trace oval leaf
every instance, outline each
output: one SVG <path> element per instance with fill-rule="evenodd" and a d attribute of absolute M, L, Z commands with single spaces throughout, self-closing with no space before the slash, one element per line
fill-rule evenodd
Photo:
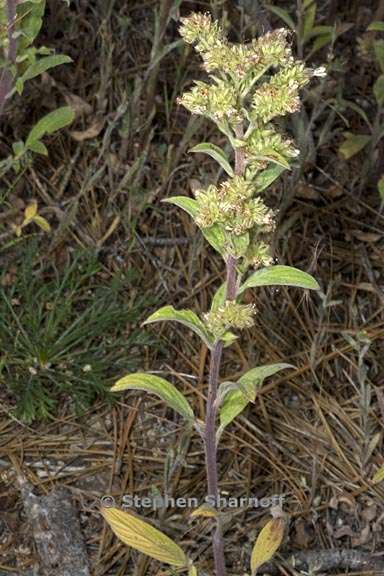
<path fill-rule="evenodd" d="M 32 220 L 44 231 L 46 232 L 50 232 L 51 230 L 51 228 L 49 222 L 43 217 L 39 215 L 35 215 Z"/>
<path fill-rule="evenodd" d="M 285 363 L 277 363 L 254 368 L 245 373 L 238 381 L 238 388 L 233 390 L 233 384 L 224 383 L 219 386 L 219 394 L 222 398 L 222 404 L 220 408 L 220 426 L 216 437 L 220 437 L 225 427 L 235 419 L 245 408 L 249 402 L 255 400 L 257 389 L 261 387 L 265 378 L 273 375 L 279 371 L 288 368 L 292 368 L 292 365 Z"/>
<path fill-rule="evenodd" d="M 26 220 L 30 220 L 36 216 L 38 210 L 38 206 L 36 200 L 33 200 L 25 209 L 24 213 L 24 217 Z"/>
<path fill-rule="evenodd" d="M 20 79 L 24 82 L 42 74 L 42 73 L 62 64 L 69 63 L 73 61 L 69 56 L 63 55 L 54 55 L 41 58 L 28 67 Z"/>
<path fill-rule="evenodd" d="M 381 201 L 384 202 L 384 175 L 382 175 L 379 180 L 377 185 Z"/>
<path fill-rule="evenodd" d="M 44 135 L 52 133 L 70 124 L 74 120 L 75 114 L 72 108 L 68 106 L 64 106 L 49 113 L 37 122 L 30 132 L 26 141 L 26 147 L 28 148 L 30 144 L 41 139 Z"/>
<path fill-rule="evenodd" d="M 384 32 L 384 22 L 382 21 L 374 21 L 368 26 L 367 30 L 370 31 L 375 31 Z"/>
<path fill-rule="evenodd" d="M 157 322 L 168 321 L 175 321 L 184 325 L 191 329 L 194 332 L 210 347 L 213 345 L 213 339 L 211 335 L 204 324 L 194 312 L 190 310 L 176 310 L 171 304 L 163 307 L 151 315 L 142 325 L 145 325 Z"/>
<path fill-rule="evenodd" d="M 189 420 L 194 420 L 194 415 L 192 409 L 183 395 L 178 391 L 174 385 L 163 379 L 154 375 L 143 373 L 136 373 L 127 375 L 118 380 L 111 388 L 112 393 L 125 390 L 140 390 L 155 394 L 165 402 L 173 409 L 185 418 Z"/>
<path fill-rule="evenodd" d="M 210 311 L 211 309 L 211 313 L 216 311 L 225 304 L 226 294 L 226 282 L 224 282 L 217 290 L 214 295 L 212 301 Z"/>
<path fill-rule="evenodd" d="M 367 145 L 371 138 L 369 135 L 363 135 L 348 133 L 344 133 L 345 138 L 344 142 L 340 145 L 338 150 L 340 155 L 346 160 L 350 159 L 353 156 L 359 152 Z"/>
<path fill-rule="evenodd" d="M 268 522 L 261 531 L 256 541 L 252 551 L 251 562 L 251 571 L 253 576 L 257 573 L 258 568 L 270 560 L 274 555 L 280 546 L 283 539 L 285 526 L 285 522 L 283 518 L 274 518 Z"/>
<path fill-rule="evenodd" d="M 377 470 L 376 471 L 372 479 L 373 484 L 374 483 L 378 483 L 383 481 L 384 479 L 384 466 L 383 466 Z"/>
<path fill-rule="evenodd" d="M 261 269 L 253 273 L 240 288 L 239 293 L 243 292 L 248 288 L 278 285 L 298 287 L 315 290 L 319 290 L 320 286 L 317 282 L 311 275 L 296 268 L 282 265 L 277 265 Z"/>
<path fill-rule="evenodd" d="M 377 102 L 380 107 L 384 106 L 384 76 L 382 73 L 377 79 L 374 84 L 373 89 L 374 94 Z"/>
<path fill-rule="evenodd" d="M 226 242 L 226 239 L 224 231 L 220 225 L 216 224 L 208 228 L 202 229 L 203 235 L 208 242 L 215 250 L 221 254 L 223 254 Z"/>
<path fill-rule="evenodd" d="M 189 152 L 200 153 L 204 153 L 210 156 L 217 161 L 224 170 L 230 177 L 234 177 L 234 173 L 232 168 L 224 151 L 219 147 L 211 143 L 200 143 L 192 148 Z"/>
<path fill-rule="evenodd" d="M 218 511 L 214 508 L 208 504 L 203 504 L 191 512 L 190 516 L 191 518 L 200 517 L 206 517 L 217 518 L 218 514 Z"/>
<path fill-rule="evenodd" d="M 180 568 L 188 566 L 188 559 L 182 549 L 166 535 L 158 530 L 148 523 L 129 513 L 112 507 L 113 508 L 102 508 L 101 513 L 108 524 L 116 536 L 125 544 L 157 560 Z"/>
<path fill-rule="evenodd" d="M 286 168 L 278 164 L 276 164 L 263 171 L 258 175 L 256 176 L 255 181 L 255 185 L 257 192 L 261 192 L 268 187 L 284 172 Z"/>
<path fill-rule="evenodd" d="M 172 197 L 168 199 L 164 199 L 163 202 L 171 203 L 179 207 L 189 214 L 194 220 L 197 215 L 198 211 L 198 206 L 197 201 L 191 198 L 184 196 L 175 196 L 177 197 Z"/>

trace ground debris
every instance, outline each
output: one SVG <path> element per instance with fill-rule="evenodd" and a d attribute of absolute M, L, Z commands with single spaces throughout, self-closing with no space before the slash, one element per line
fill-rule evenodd
<path fill-rule="evenodd" d="M 40 562 L 38 576 L 45 576 L 86 576 L 90 576 L 87 553 L 81 532 L 78 514 L 69 490 L 65 488 L 59 488 L 44 496 L 37 496 L 33 491 L 33 487 L 22 477 L 19 481 L 24 508 L 31 526 Z"/>

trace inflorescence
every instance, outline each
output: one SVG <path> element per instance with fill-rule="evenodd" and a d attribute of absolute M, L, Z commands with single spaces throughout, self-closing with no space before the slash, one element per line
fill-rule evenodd
<path fill-rule="evenodd" d="M 182 20 L 180 32 L 186 42 L 193 45 L 202 58 L 204 70 L 209 74 L 209 82 L 196 81 L 194 86 L 179 99 L 179 103 L 191 112 L 211 119 L 228 138 L 234 149 L 241 152 L 244 168 L 243 175 L 234 175 L 217 185 L 210 185 L 194 191 L 196 211 L 194 218 L 196 223 L 203 231 L 213 229 L 218 230 L 226 240 L 223 255 L 235 254 L 243 269 L 270 265 L 272 260 L 267 239 L 274 226 L 274 213 L 264 202 L 259 193 L 267 186 L 259 185 L 264 169 L 273 173 L 271 181 L 280 174 L 299 153 L 293 141 L 284 135 L 274 124 L 275 119 L 298 111 L 301 105 L 300 92 L 314 76 L 325 76 L 325 68 L 312 69 L 293 57 L 290 40 L 291 33 L 284 29 L 272 31 L 247 44 L 234 44 L 229 42 L 223 30 L 217 22 L 213 22 L 209 14 L 195 13 Z M 252 325 L 254 308 L 228 301 L 223 307 L 206 315 L 205 320 L 211 332 L 218 336 L 232 327 L 242 328 Z"/>

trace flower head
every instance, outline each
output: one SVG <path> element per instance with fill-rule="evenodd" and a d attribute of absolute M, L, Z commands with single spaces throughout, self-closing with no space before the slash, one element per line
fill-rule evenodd
<path fill-rule="evenodd" d="M 189 16 L 181 19 L 182 25 L 179 30 L 180 34 L 188 44 L 196 44 L 196 50 L 200 52 L 204 52 L 226 41 L 223 31 L 217 22 L 212 22 L 211 16 L 206 13 L 193 13 Z"/>
<path fill-rule="evenodd" d="M 260 197 L 254 198 L 252 196 L 254 189 L 252 182 L 247 180 L 244 177 L 236 176 L 234 178 L 221 183 L 218 187 L 213 185 L 208 186 L 206 189 L 196 191 L 195 194 L 198 205 L 198 212 L 196 218 L 196 224 L 202 228 L 207 228 L 215 224 L 219 224 L 227 231 L 232 233 L 236 236 L 241 235 L 256 226 L 260 230 L 266 231 L 271 229 L 273 222 L 273 213 L 264 203 Z"/>
<path fill-rule="evenodd" d="M 207 326 L 216 339 L 221 338 L 229 329 L 233 328 L 242 329 L 252 327 L 254 323 L 254 316 L 256 312 L 256 309 L 254 305 L 242 305 L 232 301 L 227 301 L 224 305 L 215 310 L 204 315 L 204 319 Z"/>
<path fill-rule="evenodd" d="M 205 115 L 216 121 L 220 121 L 226 118 L 231 121 L 238 122 L 240 118 L 240 112 L 237 105 L 237 95 L 234 87 L 219 80 L 216 84 L 208 84 L 201 81 L 197 81 L 191 91 L 184 93 L 185 94 L 177 101 L 194 114 Z"/>
<path fill-rule="evenodd" d="M 272 124 L 265 127 L 255 129 L 247 140 L 246 147 L 247 161 L 252 170 L 257 171 L 264 169 L 268 166 L 269 162 L 276 162 L 283 165 L 288 164 L 288 160 L 298 156 L 299 150 L 295 148 L 293 141 L 285 138 L 272 127 Z"/>

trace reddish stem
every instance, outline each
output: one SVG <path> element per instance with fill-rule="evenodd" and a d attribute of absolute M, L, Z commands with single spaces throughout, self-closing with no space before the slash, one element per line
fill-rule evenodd
<path fill-rule="evenodd" d="M 209 386 L 206 415 L 204 439 L 208 493 L 209 497 L 213 498 L 217 503 L 219 497 L 218 476 L 216 430 L 217 406 L 217 391 L 219 379 L 223 348 L 223 343 L 219 340 L 215 345 L 211 353 L 209 376 Z M 225 567 L 224 546 L 221 522 L 219 516 L 216 521 L 216 526 L 213 536 L 213 550 L 216 576 L 225 576 L 226 572 Z M 237 293 L 237 280 L 236 265 L 237 261 L 234 256 L 228 255 L 226 262 L 226 300 L 235 300 Z M 235 154 L 235 175 L 243 175 L 245 168 L 245 155 L 243 149 L 236 149 Z M 235 130 L 237 138 L 241 139 L 243 136 L 243 127 L 239 125 Z"/>

